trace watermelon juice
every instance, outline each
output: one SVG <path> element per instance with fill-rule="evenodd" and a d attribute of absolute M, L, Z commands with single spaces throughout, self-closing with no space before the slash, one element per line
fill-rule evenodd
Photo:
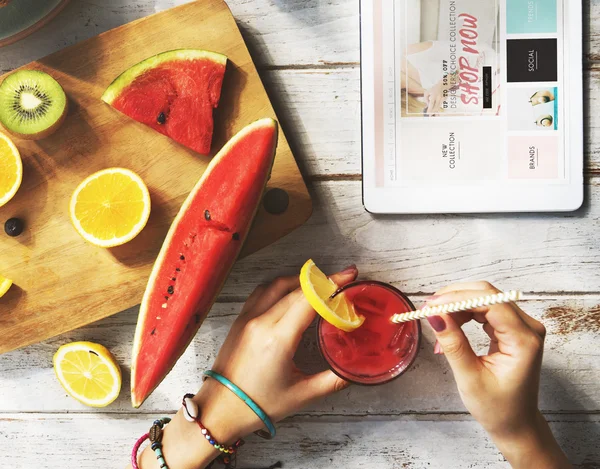
<path fill-rule="evenodd" d="M 397 324 L 391 323 L 390 318 L 396 313 L 408 312 L 415 309 L 409 299 L 397 289 L 387 284 L 371 281 L 362 281 L 350 284 L 340 290 L 339 294 L 344 294 L 353 305 L 356 313 L 365 317 L 364 324 L 353 332 L 345 332 L 336 328 L 321 318 L 318 324 L 318 342 L 321 353 L 333 371 L 345 380 L 358 384 L 372 385 L 383 384 L 403 374 L 413 362 L 418 352 L 421 334 L 420 321 Z"/>

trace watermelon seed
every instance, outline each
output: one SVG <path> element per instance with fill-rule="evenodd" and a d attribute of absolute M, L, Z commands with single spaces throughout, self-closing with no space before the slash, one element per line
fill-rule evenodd
<path fill-rule="evenodd" d="M 204 214 L 205 220 L 209 221 L 211 220 L 211 216 L 209 210 L 205 210 Z"/>
<path fill-rule="evenodd" d="M 185 257 L 182 253 L 180 256 L 180 260 L 185 260 Z"/>
<path fill-rule="evenodd" d="M 168 288 L 168 293 L 172 295 L 174 293 L 174 289 L 172 285 L 171 284 Z"/>
<path fill-rule="evenodd" d="M 178 272 L 179 272 L 182 270 L 179 268 L 174 269 Z"/>
<path fill-rule="evenodd" d="M 176 277 L 172 277 L 171 281 L 172 279 L 172 281 L 176 281 Z"/>
<path fill-rule="evenodd" d="M 158 115 L 157 120 L 157 122 L 160 124 L 164 124 L 166 121 L 166 117 L 164 113 L 162 112 Z"/>
<path fill-rule="evenodd" d="M 151 335 L 154 335 L 156 331 L 156 328 L 155 328 L 151 331 Z"/>
<path fill-rule="evenodd" d="M 169 300 L 169 296 L 165 296 L 165 300 Z"/>
<path fill-rule="evenodd" d="M 238 241 L 240 238 L 239 233 L 235 232 L 234 234 L 233 232 L 232 238 L 233 240 Z"/>

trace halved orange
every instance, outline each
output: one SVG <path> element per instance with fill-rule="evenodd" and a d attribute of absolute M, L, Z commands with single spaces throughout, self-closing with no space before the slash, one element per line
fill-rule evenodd
<path fill-rule="evenodd" d="M 112 354 L 102 345 L 90 342 L 73 342 L 61 346 L 53 357 L 54 370 L 59 381 L 68 394 L 79 401 L 91 407 L 105 407 L 114 401 L 119 396 L 122 380 L 120 368 Z"/>
<path fill-rule="evenodd" d="M 72 197 L 70 205 L 70 212 L 72 223 L 81 236 L 89 242 L 97 246 L 106 248 L 121 245 L 131 240 L 140 233 L 147 223 L 150 213 L 151 206 L 150 197 L 147 187 L 139 176 L 130 170 L 121 168 L 111 168 L 94 173 L 83 181 L 77 188 Z"/>
<path fill-rule="evenodd" d="M 0 132 L 0 206 L 4 205 L 13 198 L 20 186 L 22 181 L 22 176 L 23 170 L 21 158 L 18 149 L 8 136 Z"/>

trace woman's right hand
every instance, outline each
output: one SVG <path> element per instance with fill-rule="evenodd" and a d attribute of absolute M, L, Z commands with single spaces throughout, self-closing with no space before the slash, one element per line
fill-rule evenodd
<path fill-rule="evenodd" d="M 453 372 L 461 398 L 467 409 L 489 434 L 514 468 L 571 468 L 568 460 L 556 442 L 544 418 L 538 409 L 538 397 L 543 348 L 546 331 L 541 323 L 529 316 L 514 303 L 480 307 L 468 312 L 441 315 L 428 318 L 437 338 L 435 352 L 445 355 Z M 427 302 L 428 306 L 456 302 L 498 293 L 498 289 L 486 282 L 455 284 L 441 290 Z M 479 322 L 490 339 L 488 355 L 477 356 L 460 326 L 472 320 Z"/>

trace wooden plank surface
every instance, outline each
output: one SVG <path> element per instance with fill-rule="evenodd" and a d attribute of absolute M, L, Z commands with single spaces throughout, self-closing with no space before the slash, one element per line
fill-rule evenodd
<path fill-rule="evenodd" d="M 240 453 L 238 467 L 263 468 L 281 460 L 285 469 L 327 468 L 332 467 L 357 468 L 430 469 L 510 469 L 507 464 L 477 423 L 448 415 L 435 422 L 414 417 L 389 419 L 384 418 L 339 420 L 335 419 L 294 419 L 280 426 L 277 438 L 268 442 L 251 436 Z M 121 469 L 126 465 L 133 443 L 137 436 L 147 431 L 148 419 L 160 416 L 112 416 L 108 418 L 89 415 L 45 415 L 8 414 L 0 416 L 0 436 L 3 442 L 3 463 L 12 469 L 21 469 L 37 467 L 76 467 L 80 469 Z M 595 469 L 600 458 L 600 448 L 596 442 L 600 424 L 598 416 L 575 418 L 567 416 L 550 416 L 551 427 L 577 469 Z"/>
<path fill-rule="evenodd" d="M 586 202 L 582 209 L 573 213 L 549 215 L 458 215 L 436 216 L 374 216 L 364 211 L 361 202 L 361 185 L 359 181 L 329 181 L 313 183 L 311 189 L 316 210 L 307 224 L 268 249 L 240 261 L 223 292 L 223 298 L 240 300 L 253 289 L 257 281 L 266 281 L 277 275 L 296 273 L 304 261 L 311 257 L 328 272 L 356 262 L 364 278 L 376 279 L 392 283 L 407 293 L 431 293 L 445 285 L 456 281 L 487 279 L 505 289 L 521 289 L 527 292 L 600 292 L 600 256 L 598 231 L 600 226 L 600 186 L 594 177 L 586 187 Z"/>
<path fill-rule="evenodd" d="M 373 217 L 363 212 L 360 204 L 358 0 L 227 0 L 250 48 L 303 171 L 311 178 L 316 210 L 309 223 L 273 246 L 238 263 L 215 309 L 184 357 L 154 396 L 136 414 L 129 410 L 127 393 L 104 412 L 85 408 L 65 396 L 53 378 L 50 359 L 58 346 L 71 340 L 87 339 L 101 341 L 111 348 L 127 372 L 136 310 L 130 310 L 60 337 L 0 357 L 0 439 L 8 466 L 19 468 L 64 468 L 65 454 L 72 466 L 122 468 L 134 437 L 146 430 L 150 419 L 176 409 L 181 394 L 199 386 L 198 372 L 210 363 L 243 300 L 258 282 L 267 281 L 278 275 L 294 273 L 308 256 L 315 256 L 328 271 L 356 261 L 366 276 L 393 282 L 417 299 L 452 280 L 487 278 L 506 288 L 523 288 L 531 293 L 524 307 L 550 328 L 542 377 L 541 403 L 560 441 L 577 469 L 600 468 L 597 440 L 600 408 L 598 354 L 600 301 L 598 180 L 600 161 L 597 108 L 600 94 L 600 0 L 585 0 L 585 76 L 589 104 L 586 118 L 587 202 L 582 210 L 568 215 Z M 282 427 L 275 442 L 253 441 L 244 449 L 241 467 L 266 467 L 281 458 L 287 468 L 328 467 L 400 469 L 508 468 L 478 425 L 465 415 L 444 359 L 431 354 L 432 336 L 425 326 L 425 345 L 413 370 L 395 383 L 377 390 L 352 388 L 308 409 Z M 55 22 L 25 41 L 0 50 L 0 69 L 5 71 L 110 28 L 186 0 L 109 0 L 73 2 Z M 320 367 L 309 334 L 299 359 L 310 370 Z M 481 335 L 476 346 L 483 347 Z M 36 445 L 27 444 L 35 436 Z"/>
<path fill-rule="evenodd" d="M 215 112 L 215 132 L 212 155 L 242 128 L 260 118 L 276 117 L 259 76 L 233 18 L 223 0 L 211 0 L 183 5 L 118 28 L 31 63 L 25 67 L 47 71 L 61 83 L 70 101 L 70 111 L 63 126 L 53 135 L 38 142 L 14 139 L 23 158 L 24 181 L 20 190 L 10 203 L 0 208 L 0 220 L 18 216 L 26 221 L 27 231 L 18 238 L 0 237 L 0 273 L 14 281 L 14 286 L 0 302 L 0 353 L 40 341 L 123 310 L 140 302 L 153 264 L 167 231 L 181 204 L 210 162 L 210 157 L 200 156 L 153 130 L 116 111 L 99 99 L 102 93 L 121 72 L 150 56 L 169 50 L 185 48 L 214 50 L 227 56 L 229 60 L 219 107 Z M 137 173 L 149 187 L 152 201 L 152 214 L 147 226 L 137 238 L 125 245 L 110 249 L 97 248 L 84 241 L 73 228 L 67 208 L 71 195 L 84 178 L 97 171 L 112 167 L 125 167 Z M 284 134 L 280 132 L 276 158 L 267 188 L 282 188 L 289 194 L 289 208 L 280 215 L 270 214 L 261 206 L 241 255 L 251 253 L 270 244 L 302 224 L 312 212 L 310 197 Z"/>
<path fill-rule="evenodd" d="M 54 339 L 0 356 L 0 375 L 3 379 L 0 412 L 61 412 L 127 413 L 131 411 L 129 392 L 129 370 L 132 342 L 137 316 L 137 308 L 128 311 Z M 585 344 L 594 343 L 600 334 L 600 294 L 586 298 L 547 298 L 522 302 L 523 309 L 546 324 L 549 334 L 546 344 L 540 399 L 541 409 L 551 412 L 596 412 L 600 401 L 598 378 L 600 374 L 600 350 L 596 347 L 586 348 Z M 313 415 L 350 415 L 455 412 L 464 412 L 451 372 L 444 357 L 433 355 L 434 339 L 429 327 L 424 324 L 424 340 L 416 362 L 409 372 L 389 385 L 376 388 L 355 386 L 306 409 L 301 413 Z M 114 353 L 124 372 L 123 390 L 118 400 L 107 409 L 89 409 L 67 396 L 55 378 L 51 363 L 53 354 L 61 344 L 75 340 L 88 340 L 104 344 Z M 173 370 L 139 410 L 144 413 L 162 413 L 178 407 L 183 393 L 195 391 L 200 388 L 202 371 L 210 367 L 232 323 L 242 306 L 238 303 L 221 303 L 214 308 L 192 343 Z M 296 361 L 306 372 L 317 372 L 326 368 L 317 350 L 315 329 L 311 328 L 306 333 Z M 485 353 L 489 339 L 478 327 L 468 327 L 477 352 Z M 24 389 L 28 390 L 26 400 L 22 394 Z"/>

